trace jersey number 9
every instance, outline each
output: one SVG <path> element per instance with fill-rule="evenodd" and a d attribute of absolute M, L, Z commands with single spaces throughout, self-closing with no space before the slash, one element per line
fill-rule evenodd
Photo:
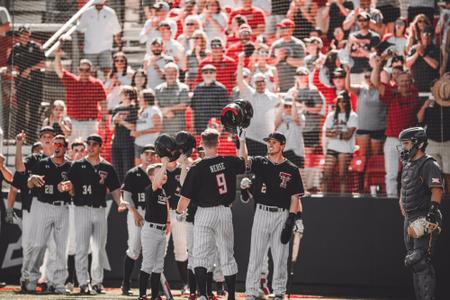
<path fill-rule="evenodd" d="M 218 188 L 219 194 L 222 195 L 227 193 L 227 185 L 224 173 L 220 173 L 216 175 L 216 179 Z"/>

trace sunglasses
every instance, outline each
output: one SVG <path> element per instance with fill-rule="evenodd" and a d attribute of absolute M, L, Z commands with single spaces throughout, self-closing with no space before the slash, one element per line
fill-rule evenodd
<path fill-rule="evenodd" d="M 424 20 L 418 20 L 417 23 L 426 23 L 426 21 Z"/>
<path fill-rule="evenodd" d="M 56 148 L 63 148 L 65 146 L 64 143 L 57 142 L 53 142 L 53 146 Z"/>
<path fill-rule="evenodd" d="M 194 26 L 197 24 L 195 23 L 186 23 L 186 26 Z"/>
<path fill-rule="evenodd" d="M 126 61 L 123 59 L 116 59 L 115 62 L 120 62 L 124 63 Z"/>
<path fill-rule="evenodd" d="M 260 84 L 265 83 L 265 80 L 259 80 L 255 81 L 255 84 Z"/>
<path fill-rule="evenodd" d="M 203 39 L 203 37 L 201 36 L 196 36 L 192 38 L 196 39 Z"/>
<path fill-rule="evenodd" d="M 221 44 L 212 44 L 211 47 L 213 49 L 222 49 L 223 48 Z"/>
<path fill-rule="evenodd" d="M 214 74 L 217 72 L 212 70 L 211 70 L 207 70 L 202 72 L 204 74 Z"/>
<path fill-rule="evenodd" d="M 79 68 L 79 71 L 82 72 L 90 72 L 90 68 Z"/>
<path fill-rule="evenodd" d="M 266 56 L 270 55 L 269 54 L 269 51 L 264 50 L 260 50 L 258 53 L 261 55 Z"/>
<path fill-rule="evenodd" d="M 369 22 L 369 20 L 367 19 L 358 19 L 358 22 Z"/>

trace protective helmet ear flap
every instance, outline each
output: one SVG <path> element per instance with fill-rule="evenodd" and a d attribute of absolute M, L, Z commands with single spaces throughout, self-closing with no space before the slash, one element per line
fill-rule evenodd
<path fill-rule="evenodd" d="M 234 102 L 227 105 L 222 109 L 221 116 L 221 121 L 224 126 L 227 130 L 234 129 L 237 127 L 241 126 L 242 123 L 244 119 L 244 114 L 242 109 L 241 106 Z"/>
<path fill-rule="evenodd" d="M 175 161 L 180 155 L 181 154 L 176 142 L 175 137 L 172 136 L 168 134 L 161 134 L 155 141 L 155 152 L 161 157 L 168 157 L 170 161 Z"/>
<path fill-rule="evenodd" d="M 191 134 L 185 131 L 181 131 L 176 134 L 175 139 L 177 146 L 181 153 L 186 155 L 189 156 L 191 155 L 194 148 L 196 148 L 196 142 L 195 137 Z"/>

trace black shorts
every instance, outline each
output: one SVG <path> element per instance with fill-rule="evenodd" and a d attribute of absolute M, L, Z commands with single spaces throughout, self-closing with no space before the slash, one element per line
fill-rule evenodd
<path fill-rule="evenodd" d="M 334 150 L 328 149 L 327 150 L 326 155 L 328 155 L 332 156 L 336 158 L 338 158 L 339 154 L 347 154 L 351 156 L 352 156 L 352 153 L 342 153 Z"/>
<path fill-rule="evenodd" d="M 309 148 L 318 146 L 320 143 L 320 131 L 311 131 L 309 132 L 303 132 L 304 143 L 305 147 L 309 147 Z"/>
<path fill-rule="evenodd" d="M 388 5 L 384 6 L 381 6 L 376 8 L 382 13 L 383 17 L 383 24 L 387 24 L 388 23 L 393 22 L 399 18 L 400 16 L 400 8 L 392 6 L 393 5 Z"/>
<path fill-rule="evenodd" d="M 367 130 L 357 130 L 356 133 L 358 135 L 369 135 L 370 139 L 381 141 L 384 141 L 386 137 L 385 136 L 385 130 L 377 130 L 373 131 Z"/>
<path fill-rule="evenodd" d="M 289 151 L 285 151 L 283 155 L 286 158 L 293 163 L 299 168 L 303 169 L 304 167 L 304 157 L 303 157 L 296 155 L 294 151 L 292 150 L 287 150 Z"/>

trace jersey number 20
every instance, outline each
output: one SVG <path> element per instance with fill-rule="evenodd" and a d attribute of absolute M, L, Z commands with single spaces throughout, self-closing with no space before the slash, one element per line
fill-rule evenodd
<path fill-rule="evenodd" d="M 228 193 L 227 192 L 227 185 L 224 173 L 220 173 L 216 175 L 216 179 L 218 187 L 218 190 L 220 195 Z"/>

